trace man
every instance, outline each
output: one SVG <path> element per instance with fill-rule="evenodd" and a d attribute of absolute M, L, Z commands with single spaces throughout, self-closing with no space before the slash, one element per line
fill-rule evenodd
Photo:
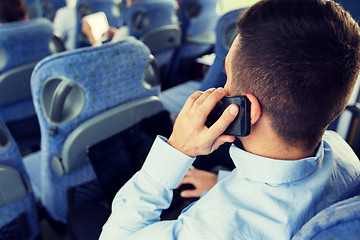
<path fill-rule="evenodd" d="M 129 35 L 129 29 L 127 25 L 123 25 L 119 29 L 114 27 L 110 27 L 107 32 L 104 33 L 109 40 L 116 41 L 120 41 L 125 39 L 130 36 Z M 94 36 L 92 28 L 86 20 L 87 19 L 82 19 L 82 32 L 86 35 L 89 40 L 90 44 L 93 46 L 97 45 L 101 45 L 102 43 L 97 41 Z M 125 2 L 125 7 L 124 12 L 127 8 L 128 10 L 132 5 L 141 0 L 123 0 L 127 2 Z"/>
<path fill-rule="evenodd" d="M 112 213 L 104 227 L 100 239 L 289 239 L 314 215 L 334 202 L 348 189 L 360 174 L 359 160 L 348 145 L 335 132 L 325 132 L 328 125 L 344 110 L 355 84 L 359 71 L 360 43 L 359 26 L 340 6 L 332 1 L 314 0 L 262 0 L 241 14 L 237 23 L 239 34 L 233 43 L 225 61 L 225 67 L 228 79 L 225 88 L 211 89 L 204 92 L 195 92 L 186 102 L 175 123 L 172 135 L 168 140 L 157 138 L 142 169 L 119 191 L 113 202 Z M 230 149 L 230 155 L 236 167 L 231 175 L 220 181 L 196 203 L 183 211 L 176 221 L 159 221 L 160 213 L 170 205 L 173 189 L 177 187 L 196 156 L 208 154 L 224 143 L 235 141 L 235 136 L 221 135 L 238 113 L 238 108 L 231 104 L 216 123 L 208 129 L 204 124 L 207 116 L 218 101 L 224 96 L 246 95 L 251 103 L 251 132 L 249 136 L 240 138 L 245 151 L 233 145 Z"/>
<path fill-rule="evenodd" d="M 65 49 L 70 50 L 75 49 L 76 35 L 76 6 L 77 0 L 66 0 L 67 6 L 58 9 L 55 15 L 53 23 L 54 31 L 58 33 L 63 38 L 65 45 Z"/>

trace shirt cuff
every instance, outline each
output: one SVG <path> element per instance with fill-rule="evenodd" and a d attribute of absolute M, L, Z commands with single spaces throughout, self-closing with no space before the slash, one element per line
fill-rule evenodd
<path fill-rule="evenodd" d="M 144 164 L 142 168 L 142 171 L 146 172 L 150 177 L 163 186 L 170 189 L 175 189 L 183 178 L 188 170 L 191 166 L 195 159 L 179 151 L 166 143 L 167 139 L 158 135 L 155 140 Z"/>

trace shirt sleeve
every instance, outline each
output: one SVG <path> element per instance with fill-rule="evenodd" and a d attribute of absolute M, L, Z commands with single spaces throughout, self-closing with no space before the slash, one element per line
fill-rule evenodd
<path fill-rule="evenodd" d="M 103 227 L 99 240 L 112 239 L 119 239 L 124 240 L 130 237 L 134 238 L 137 232 L 151 225 L 158 223 L 159 228 L 170 228 L 174 223 L 168 222 L 160 222 L 160 216 L 163 210 L 168 208 L 171 203 L 173 194 L 172 190 L 176 188 L 192 164 L 195 159 L 188 156 L 175 149 L 166 143 L 166 139 L 158 136 L 155 141 L 141 170 L 134 175 L 119 191 L 114 198 L 112 205 L 112 212 L 108 220 Z M 167 223 L 168 227 L 163 225 Z"/>

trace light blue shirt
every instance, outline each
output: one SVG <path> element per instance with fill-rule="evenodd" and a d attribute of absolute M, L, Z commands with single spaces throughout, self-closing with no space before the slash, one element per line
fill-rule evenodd
<path fill-rule="evenodd" d="M 53 27 L 56 32 L 60 33 L 64 41 L 66 49 L 69 50 L 75 49 L 76 43 L 77 26 L 76 23 L 77 20 L 76 15 L 76 11 L 75 7 L 71 7 L 67 6 L 61 8 L 57 10 L 53 23 Z"/>
<path fill-rule="evenodd" d="M 145 163 L 141 170 L 117 193 L 112 205 L 112 213 L 104 227 L 100 238 L 101 240 L 126 239 L 187 239 L 225 240 L 236 239 L 289 239 L 314 215 L 334 202 L 352 183 L 360 173 L 360 165 L 359 160 L 352 150 L 340 136 L 334 132 L 326 132 L 315 156 L 295 161 L 276 160 L 258 156 L 242 150 L 233 145 L 230 149 L 230 155 L 234 162 L 236 167 L 229 176 L 218 182 L 213 188 L 194 204 L 184 210 L 177 220 L 169 221 L 160 221 L 160 215 L 163 209 L 169 208 L 172 198 L 172 190 L 176 188 L 194 160 L 178 151 L 159 138 L 156 139 Z"/>

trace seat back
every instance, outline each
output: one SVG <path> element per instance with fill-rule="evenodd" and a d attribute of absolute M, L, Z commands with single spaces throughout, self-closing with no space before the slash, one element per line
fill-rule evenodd
<path fill-rule="evenodd" d="M 342 200 L 323 210 L 307 222 L 295 235 L 291 240 L 311 240 L 334 239 L 341 239 L 354 240 L 359 239 L 360 233 L 360 177 L 358 177 L 353 186 L 340 200 Z"/>
<path fill-rule="evenodd" d="M 86 36 L 82 33 L 81 28 L 82 24 L 81 23 L 83 17 L 87 15 L 101 11 L 105 13 L 110 26 L 115 27 L 119 27 L 120 23 L 120 14 L 118 9 L 116 5 L 113 0 L 78 0 L 76 6 L 76 38 L 74 46 L 77 48 L 89 46 L 90 44 Z"/>
<path fill-rule="evenodd" d="M 230 48 L 233 41 L 237 35 L 236 25 L 235 25 L 237 17 L 243 9 L 238 9 L 229 12 L 223 15 L 219 20 L 216 29 L 215 59 L 213 63 L 210 67 L 202 82 L 199 90 L 203 91 L 209 88 L 214 87 L 223 87 L 226 82 L 226 76 L 223 61 L 227 54 Z"/>
<path fill-rule="evenodd" d="M 29 15 L 29 16 L 31 19 L 40 17 L 41 15 L 41 11 L 40 0 L 26 0 L 23 2 L 25 2 Z"/>
<path fill-rule="evenodd" d="M 169 0 L 150 0 L 148 1 L 140 1 L 133 3 L 129 9 L 127 10 L 126 21 L 129 28 L 129 34 L 134 37 L 138 39 L 151 30 L 161 26 L 168 25 L 177 24 L 177 19 L 175 13 L 176 6 L 176 2 Z"/>
<path fill-rule="evenodd" d="M 142 1 L 136 2 L 127 10 L 126 19 L 129 29 L 129 35 L 141 40 L 149 47 L 152 54 L 154 55 L 160 70 L 161 76 L 165 75 L 168 65 L 172 58 L 176 48 L 181 45 L 181 37 L 182 33 L 176 17 L 175 10 L 177 5 L 175 1 L 171 0 L 148 0 L 146 1 Z"/>
<path fill-rule="evenodd" d="M 0 114 L 5 122 L 7 123 L 10 130 L 21 148 L 38 143 L 39 137 L 38 127 L 36 128 L 37 121 L 31 97 L 30 84 L 30 77 L 35 64 L 43 58 L 51 54 L 50 46 L 50 42 L 52 38 L 52 25 L 50 21 L 46 19 L 36 19 L 25 22 L 17 22 L 0 25 Z M 28 124 L 32 125 L 35 124 L 34 132 L 26 133 L 29 129 Z M 30 119 L 28 123 L 24 122 L 26 119 Z M 14 126 L 10 126 L 10 123 L 14 123 Z"/>
<path fill-rule="evenodd" d="M 27 183 L 27 179 L 19 150 L 15 142 L 3 121 L 0 119 L 0 214 L 1 218 L 0 223 L 0 239 L 35 239 L 40 233 L 40 227 L 38 215 L 34 197 L 29 188 Z"/>
<path fill-rule="evenodd" d="M 340 115 L 340 116 L 331 123 L 327 129 L 335 131 L 343 137 L 353 149 L 358 156 L 360 155 L 360 127 L 359 123 L 360 115 L 360 105 L 358 100 L 360 92 L 360 74 L 359 76 L 354 89 L 350 99 L 346 108 Z"/>
<path fill-rule="evenodd" d="M 183 36 L 185 42 L 187 38 L 189 38 L 211 32 L 215 30 L 216 25 L 219 15 L 216 10 L 218 0 L 183 0 L 181 4 L 179 9 L 178 16 L 184 35 Z"/>
<path fill-rule="evenodd" d="M 41 16 L 50 19 L 51 21 L 54 19 L 56 11 L 60 8 L 65 7 L 66 5 L 66 0 L 39 0 L 40 5 L 41 9 Z"/>
<path fill-rule="evenodd" d="M 45 59 L 38 64 L 34 70 L 31 81 L 34 104 L 37 111 L 42 135 L 41 144 L 41 201 L 47 211 L 55 220 L 65 222 L 65 218 L 68 208 L 67 191 L 72 188 L 86 184 L 95 180 L 95 174 L 90 164 L 78 155 L 66 154 L 69 150 L 66 142 L 71 141 L 71 135 L 80 125 L 96 116 L 124 103 L 138 99 L 158 94 L 158 88 L 145 80 L 149 63 L 151 62 L 149 49 L 141 42 L 133 38 L 129 38 L 125 41 L 105 44 L 99 47 L 90 47 L 62 53 Z M 77 154 L 84 156 L 87 149 L 82 149 Z M 67 155 L 78 162 L 67 161 Z M 86 136 L 89 140 L 95 136 Z"/>
<path fill-rule="evenodd" d="M 182 45 L 178 48 L 172 61 L 172 65 L 166 80 L 166 86 L 163 88 L 168 88 L 188 80 L 192 78 L 192 67 L 195 61 L 195 59 L 213 51 L 213 47 L 215 43 L 215 30 L 217 22 L 220 16 L 216 10 L 218 0 L 183 0 L 178 13 L 179 19 L 183 34 Z"/>

